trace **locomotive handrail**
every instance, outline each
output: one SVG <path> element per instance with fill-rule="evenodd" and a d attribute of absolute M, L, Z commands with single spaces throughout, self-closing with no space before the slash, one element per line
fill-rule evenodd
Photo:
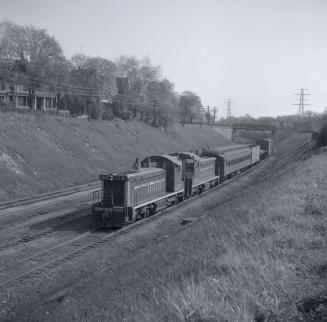
<path fill-rule="evenodd" d="M 101 202 L 101 198 L 100 195 L 102 191 L 103 190 L 97 190 L 92 193 L 93 201 L 93 206 L 100 203 Z"/>

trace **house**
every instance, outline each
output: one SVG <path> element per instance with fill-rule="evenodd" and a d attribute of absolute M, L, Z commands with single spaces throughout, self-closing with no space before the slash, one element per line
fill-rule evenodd
<path fill-rule="evenodd" d="M 35 94 L 30 96 L 27 86 L 18 84 L 15 87 L 14 96 L 12 89 L 8 83 L 2 82 L 4 83 L 0 83 L 0 104 L 8 104 L 12 103 L 15 98 L 15 102 L 14 106 L 18 108 L 29 108 L 29 99 L 33 100 L 31 105 L 33 109 L 38 110 L 48 110 L 56 108 L 56 98 L 55 93 L 51 92 L 49 88 L 45 86 L 35 90 Z"/>

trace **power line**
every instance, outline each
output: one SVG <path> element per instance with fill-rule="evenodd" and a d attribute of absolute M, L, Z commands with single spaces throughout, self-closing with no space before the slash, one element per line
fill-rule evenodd
<path fill-rule="evenodd" d="M 47 86 L 59 87 L 57 86 L 65 87 L 69 87 L 70 89 L 81 90 L 88 90 L 86 91 L 93 90 L 97 90 L 96 88 L 81 86 L 63 82 L 59 81 L 51 80 L 45 78 L 37 75 L 35 75 L 32 77 L 28 77 L 27 75 L 10 73 L 6 71 L 1 70 L 1 75 L 9 81 L 14 82 L 23 82 L 37 84 L 41 84 Z"/>
<path fill-rule="evenodd" d="M 78 86 L 65 83 L 61 83 L 59 85 L 53 81 L 46 80 L 40 77 L 33 77 L 32 80 L 26 76 L 9 74 L 10 73 L 4 72 L 0 77 L 6 81 L 0 81 L 1 84 L 7 84 L 12 82 L 17 83 L 24 86 L 28 90 L 35 90 L 35 86 L 43 86 L 52 87 L 58 90 L 54 92 L 61 92 L 72 95 L 88 97 L 101 97 L 101 93 L 98 89 L 89 87 Z M 156 100 L 158 105 L 161 100 L 155 99 L 148 99 L 143 97 L 137 96 L 133 96 L 121 94 L 116 94 L 114 100 L 117 101 L 124 101 L 128 103 L 143 104 L 153 104 Z M 33 83 L 34 87 L 30 85 L 31 81 Z M 57 88 L 60 87 L 60 89 Z"/>

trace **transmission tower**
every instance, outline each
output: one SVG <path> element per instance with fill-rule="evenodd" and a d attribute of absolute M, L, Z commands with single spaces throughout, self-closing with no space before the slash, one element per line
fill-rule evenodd
<path fill-rule="evenodd" d="M 226 112 L 227 110 L 226 117 L 228 119 L 230 119 L 232 115 L 231 113 L 232 109 L 231 106 L 232 102 L 230 98 L 229 98 L 227 102 L 225 102 L 227 105 Z"/>
<path fill-rule="evenodd" d="M 304 117 L 304 107 L 307 106 L 311 105 L 304 102 L 308 99 L 306 99 L 305 96 L 310 96 L 310 94 L 306 92 L 308 89 L 303 88 L 299 88 L 297 93 L 294 93 L 294 95 L 299 96 L 299 99 L 297 103 L 293 104 L 294 105 L 298 106 L 298 114 L 300 117 Z"/>

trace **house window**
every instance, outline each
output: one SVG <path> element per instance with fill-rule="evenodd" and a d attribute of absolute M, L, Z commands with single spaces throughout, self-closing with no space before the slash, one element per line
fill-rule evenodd
<path fill-rule="evenodd" d="M 51 98 L 45 98 L 45 107 L 47 108 L 51 108 Z"/>
<path fill-rule="evenodd" d="M 27 97 L 23 96 L 18 96 L 17 99 L 17 105 L 20 106 L 27 106 Z"/>
<path fill-rule="evenodd" d="M 23 91 L 23 85 L 16 85 L 16 91 L 19 92 Z"/>

